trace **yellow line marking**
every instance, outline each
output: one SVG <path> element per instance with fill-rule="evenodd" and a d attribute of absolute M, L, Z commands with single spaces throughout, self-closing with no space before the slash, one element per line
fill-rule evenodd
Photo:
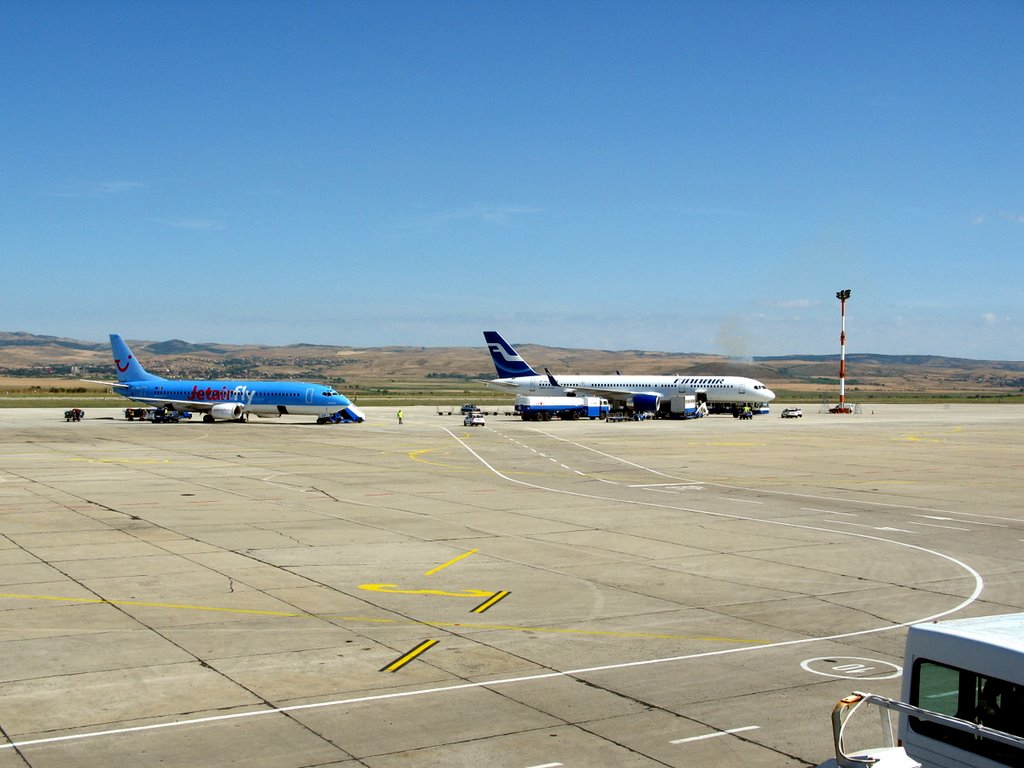
<path fill-rule="evenodd" d="M 167 464 L 171 461 L 167 459 L 116 459 L 112 458 L 108 459 L 80 458 L 69 458 L 68 461 L 77 462 L 83 462 L 101 464 Z"/>
<path fill-rule="evenodd" d="M 490 597 L 495 593 L 491 590 L 479 590 L 469 589 L 458 592 L 428 589 L 399 589 L 390 587 L 398 587 L 394 584 L 362 584 L 358 588 L 370 591 L 389 593 L 435 595 L 457 597 Z"/>
<path fill-rule="evenodd" d="M 84 598 L 4 593 L 0 593 L 0 598 L 30 599 L 91 604 L 102 604 L 179 609 L 216 612 L 285 617 L 297 617 L 310 616 L 310 614 L 291 612 L 282 612 L 252 609 L 243 609 L 181 604 L 120 600 L 106 600 L 98 598 Z"/>
<path fill-rule="evenodd" d="M 607 631 L 567 628 L 537 627 L 509 625 L 493 625 L 458 622 L 421 622 L 427 626 L 442 628 L 463 628 L 481 630 L 527 632 L 603 637 L 680 640 L 694 640 L 757 645 L 768 644 L 766 640 L 693 635 L 683 635 L 651 633 Z"/>
<path fill-rule="evenodd" d="M 728 447 L 762 447 L 766 445 L 764 442 L 727 442 L 717 441 L 711 442 L 689 441 L 686 445 L 693 446 Z"/>
<path fill-rule="evenodd" d="M 424 463 L 430 466 L 437 466 L 462 471 L 478 471 L 479 467 L 472 465 L 465 466 L 449 464 L 437 461 L 429 461 L 419 456 L 422 454 L 431 453 L 442 449 L 419 449 L 407 453 L 408 458 L 412 460 Z M 450 451 L 445 450 L 446 455 L 450 455 Z"/>
<path fill-rule="evenodd" d="M 430 576 L 477 552 L 478 552 L 478 549 L 472 549 L 459 555 L 445 563 L 430 570 L 424 573 L 425 576 Z"/>
<path fill-rule="evenodd" d="M 435 645 L 441 642 L 435 639 L 431 639 L 423 642 L 394 661 L 379 670 L 382 672 L 395 672 Z"/>
<path fill-rule="evenodd" d="M 473 608 L 471 612 L 474 613 L 483 613 L 498 602 L 508 596 L 511 592 L 504 590 L 495 593 L 487 600 Z"/>
<path fill-rule="evenodd" d="M 680 640 L 694 640 L 748 644 L 767 644 L 766 640 L 691 635 L 591 630 L 586 629 L 467 623 L 463 622 L 441 622 L 310 613 L 290 612 L 151 602 L 110 600 L 11 593 L 0 593 L 0 598 L 53 601 L 92 604 L 122 605 L 216 612 L 232 614 L 257 615 L 279 618 L 301 618 L 403 626 L 423 626 L 442 629 L 449 628 L 488 631 L 505 631 L 588 636 Z"/>

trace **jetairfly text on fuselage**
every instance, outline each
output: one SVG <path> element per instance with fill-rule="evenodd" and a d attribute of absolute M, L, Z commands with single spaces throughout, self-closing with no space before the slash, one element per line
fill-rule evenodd
<path fill-rule="evenodd" d="M 232 401 L 243 402 L 251 405 L 256 392 L 243 385 L 239 385 L 231 389 L 224 387 L 218 389 L 210 387 L 202 388 L 195 384 L 186 399 L 193 401 Z"/>

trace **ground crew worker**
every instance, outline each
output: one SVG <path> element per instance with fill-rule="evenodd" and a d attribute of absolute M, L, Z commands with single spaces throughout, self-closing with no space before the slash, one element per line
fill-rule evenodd
<path fill-rule="evenodd" d="M 399 425 L 403 424 L 404 414 L 404 412 L 400 409 L 397 413 L 397 418 Z"/>

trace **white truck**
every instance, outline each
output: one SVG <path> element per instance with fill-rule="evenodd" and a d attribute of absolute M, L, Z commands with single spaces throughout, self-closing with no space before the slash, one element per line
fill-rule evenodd
<path fill-rule="evenodd" d="M 1024 765 L 1024 613 L 1017 613 L 920 624 L 909 627 L 905 646 L 901 701 L 859 691 L 840 700 L 833 709 L 832 724 L 836 757 L 818 768 L 849 768 L 869 766 L 876 768 L 1002 768 Z M 866 705 L 880 709 L 883 742 L 880 746 L 854 751 L 847 747 L 848 726 L 853 714 Z M 898 741 L 894 738 L 890 713 L 899 713 Z"/>
<path fill-rule="evenodd" d="M 606 419 L 611 408 L 607 399 L 598 397 L 545 397 L 518 395 L 515 401 L 514 410 L 524 420 L 549 420 L 554 417 L 574 420 L 583 417 L 594 419 Z"/>
<path fill-rule="evenodd" d="M 670 418 L 677 419 L 688 419 L 699 418 L 707 414 L 707 407 L 705 402 L 698 403 L 694 394 L 677 394 L 672 396 L 669 400 L 668 414 Z"/>

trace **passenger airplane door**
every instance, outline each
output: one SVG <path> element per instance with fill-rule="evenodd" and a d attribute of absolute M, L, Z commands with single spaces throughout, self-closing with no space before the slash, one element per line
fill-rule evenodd
<path fill-rule="evenodd" d="M 305 400 L 306 404 L 312 404 L 313 399 L 313 395 L 314 389 L 312 388 L 306 388 L 306 395 Z"/>

